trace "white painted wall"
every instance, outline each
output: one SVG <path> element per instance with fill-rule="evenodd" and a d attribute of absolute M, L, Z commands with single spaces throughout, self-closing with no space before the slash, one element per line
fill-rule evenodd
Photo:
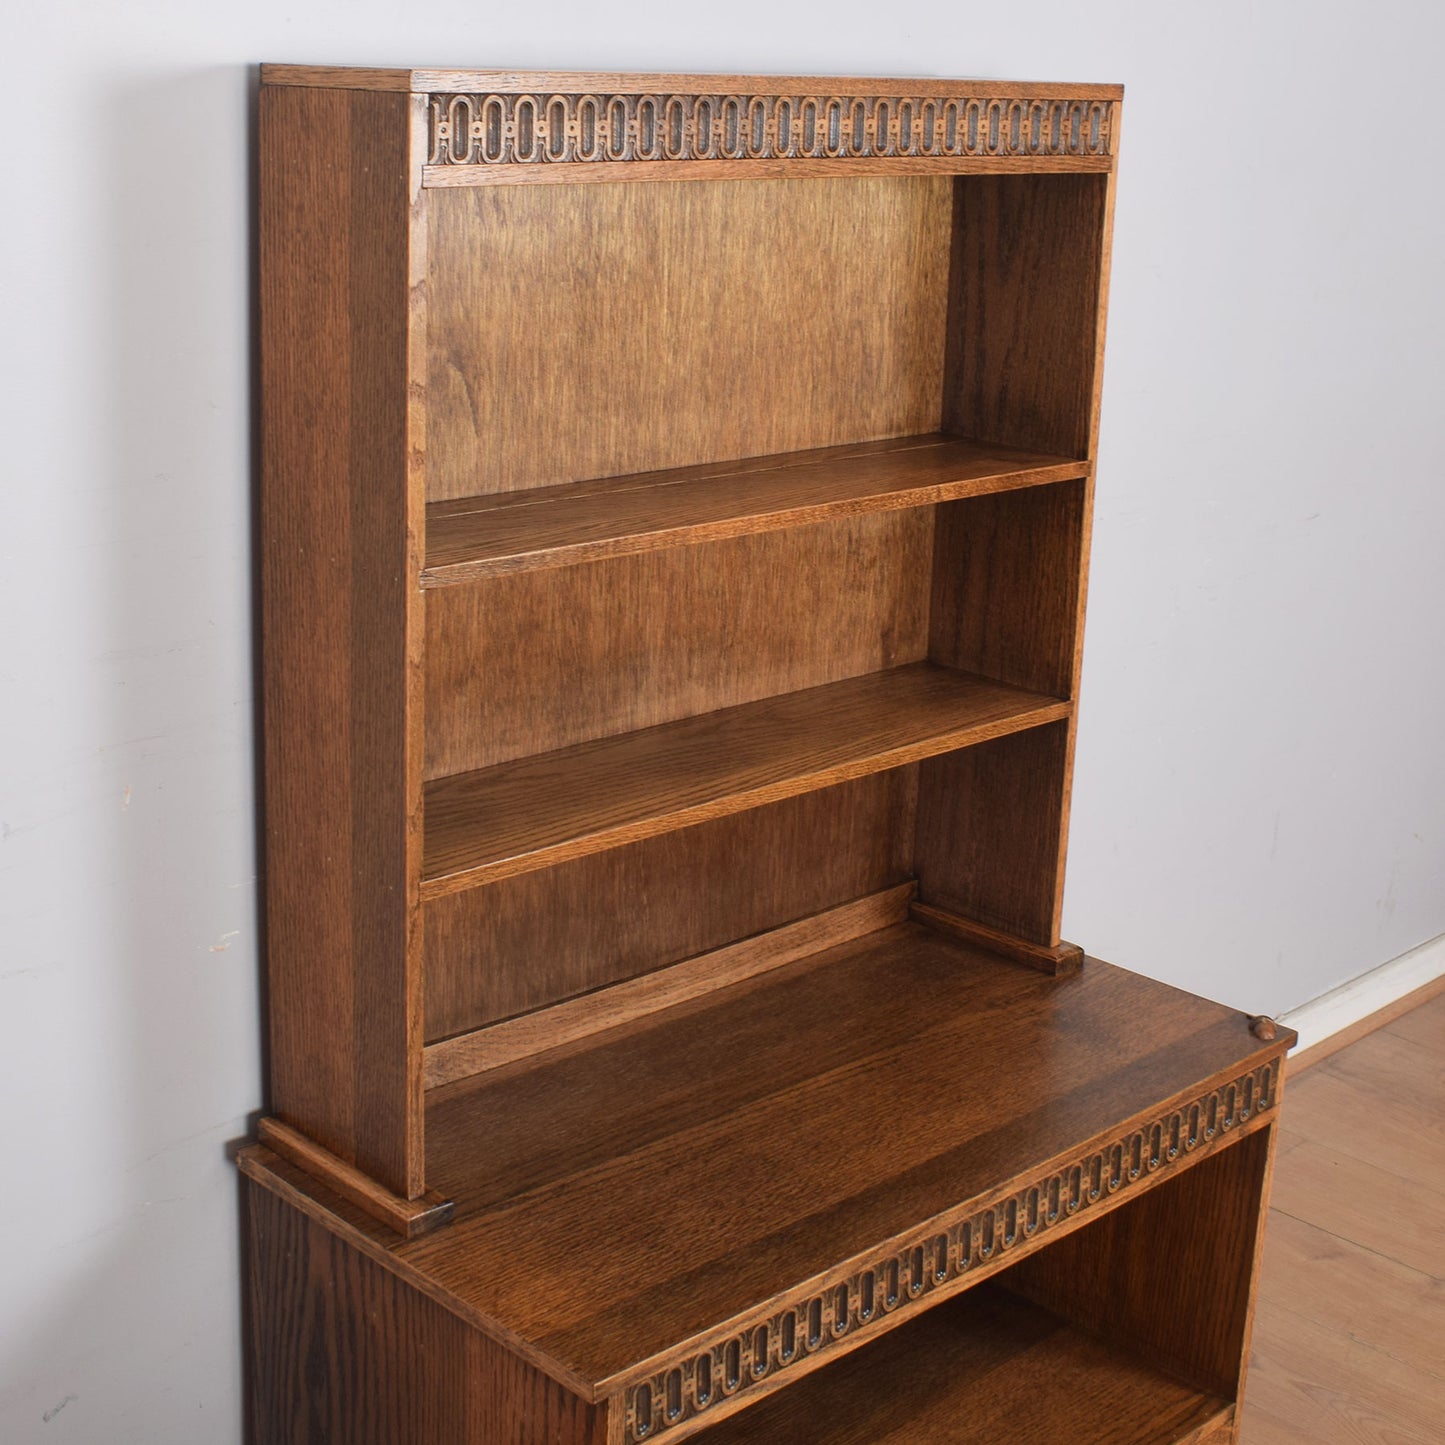
<path fill-rule="evenodd" d="M 1012 7 L 742 1 L 728 6 L 326 3 L 51 0 L 7 15 L 0 409 L 0 1161 L 0 1440 L 231 1445 L 240 1433 L 235 1189 L 223 1149 L 260 1101 L 248 582 L 247 66 L 258 60 L 1008 76 L 1125 81 L 1127 102 L 1093 588 L 1068 900 L 1068 934 L 1104 956 L 1256 1010 L 1285 1011 L 1445 930 L 1445 467 L 1439 442 L 1445 301 L 1436 71 L 1445 16 L 1433 3 L 1037 3 Z"/>

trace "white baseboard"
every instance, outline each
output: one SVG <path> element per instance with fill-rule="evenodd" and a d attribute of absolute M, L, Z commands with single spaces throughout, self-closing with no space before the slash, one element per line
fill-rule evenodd
<path fill-rule="evenodd" d="M 1299 1033 L 1298 1053 L 1302 1053 L 1445 976 L 1445 933 L 1283 1015 L 1278 1021 Z"/>

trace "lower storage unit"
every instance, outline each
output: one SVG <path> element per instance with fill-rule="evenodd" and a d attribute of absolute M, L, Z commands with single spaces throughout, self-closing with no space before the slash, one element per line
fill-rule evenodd
<path fill-rule="evenodd" d="M 645 1445 L 695 1438 L 704 1445 L 921 1445 L 1142 1444 L 1233 1441 L 1289 1031 L 1256 1038 L 1246 1016 L 1090 959 L 1072 976 L 1052 978 L 911 924 L 891 927 L 636 1022 L 431 1092 L 429 1169 L 455 1207 L 450 1222 L 406 1239 L 264 1144 L 244 1151 L 255 1445 Z M 871 1029 L 841 1034 L 834 1023 L 842 999 Z"/>
<path fill-rule="evenodd" d="M 746 1390 L 747 1366 L 723 1364 L 706 1389 L 720 1398 L 701 1431 L 679 1369 L 662 1380 L 654 1403 L 650 1385 L 639 1391 L 589 1402 L 333 1232 L 324 1218 L 285 1201 L 257 1182 L 248 1186 L 254 1439 L 264 1445 L 609 1445 L 632 1440 L 696 1438 L 700 1445 L 1053 1445 L 1212 1445 L 1232 1441 L 1259 1213 L 1231 1201 L 1259 1201 L 1271 1149 L 1270 1130 L 1261 1130 L 1104 1217 L 813 1370 L 779 1378 L 764 1390 Z"/>

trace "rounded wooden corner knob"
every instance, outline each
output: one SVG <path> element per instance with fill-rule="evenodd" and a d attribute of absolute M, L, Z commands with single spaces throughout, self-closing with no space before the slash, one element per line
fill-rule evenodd
<path fill-rule="evenodd" d="M 1274 1020 L 1267 1016 L 1255 1016 L 1250 1019 L 1249 1027 L 1252 1034 L 1262 1041 L 1273 1041 L 1277 1035 L 1277 1026 Z"/>

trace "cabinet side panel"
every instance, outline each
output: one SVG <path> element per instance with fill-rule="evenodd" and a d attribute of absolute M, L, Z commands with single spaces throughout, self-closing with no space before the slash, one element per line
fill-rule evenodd
<path fill-rule="evenodd" d="M 407 651 L 411 609 L 419 607 L 416 509 L 409 507 L 407 381 L 410 97 L 405 96 L 264 86 L 261 97 L 262 578 L 267 910 L 272 1106 L 282 1118 L 400 1194 L 421 1190 L 420 1052 L 407 1044 L 420 1010 L 419 986 L 408 964 L 408 913 L 417 871 L 407 825 L 419 808 L 419 772 L 409 755 L 408 707 L 418 696 Z"/>
<path fill-rule="evenodd" d="M 1102 175 L 1034 176 L 963 177 L 956 181 L 943 418 L 946 429 L 979 439 L 1083 458 L 1092 455 L 1096 400 L 1096 378 L 1102 344 L 1105 252 L 1108 241 L 1109 177 Z"/>
<path fill-rule="evenodd" d="M 902 768 L 424 904 L 427 959 L 427 1038 L 440 1039 L 618 982 L 907 881 L 917 769 Z"/>
<path fill-rule="evenodd" d="M 1274 1130 L 1270 1125 L 1158 1186 L 1133 1202 L 1023 1261 L 1007 1276 L 1010 1286 L 1041 1304 L 1201 1388 L 1234 1400 L 1241 1382 Z"/>
<path fill-rule="evenodd" d="M 431 296 L 429 496 L 435 500 L 936 430 L 939 413 L 949 262 L 951 181 L 943 176 L 828 180 L 735 180 L 722 184 L 491 186 L 433 191 L 428 285 Z"/>
<path fill-rule="evenodd" d="M 605 1445 L 604 1409 L 588 1404 L 465 1323 L 259 1184 L 247 1181 L 245 1213 L 252 1445 L 583 1445 Z"/>

